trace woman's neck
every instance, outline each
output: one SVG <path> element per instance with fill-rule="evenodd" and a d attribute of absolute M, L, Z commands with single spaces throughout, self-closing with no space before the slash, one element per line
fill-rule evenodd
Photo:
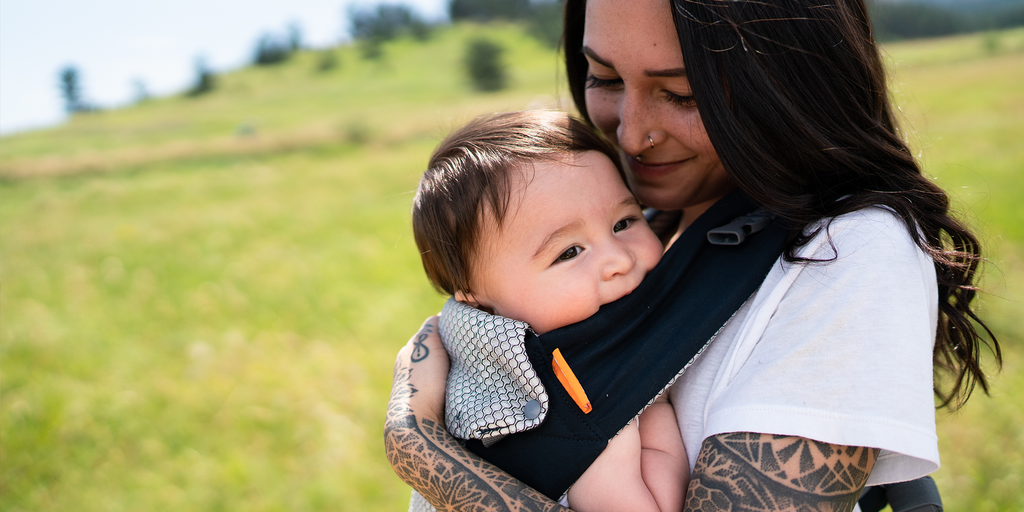
<path fill-rule="evenodd" d="M 677 228 L 668 241 L 665 248 L 666 252 L 681 235 L 695 220 L 721 198 L 718 198 L 713 200 L 689 207 L 683 209 Z"/>

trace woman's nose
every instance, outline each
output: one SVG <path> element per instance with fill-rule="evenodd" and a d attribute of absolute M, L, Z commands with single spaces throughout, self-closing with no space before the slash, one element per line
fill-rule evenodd
<path fill-rule="evenodd" d="M 633 156 L 638 155 L 651 146 L 647 139 L 654 117 L 647 107 L 647 103 L 640 91 L 627 91 L 621 96 L 619 108 L 619 124 L 617 130 L 617 137 L 620 148 L 626 153 Z"/>

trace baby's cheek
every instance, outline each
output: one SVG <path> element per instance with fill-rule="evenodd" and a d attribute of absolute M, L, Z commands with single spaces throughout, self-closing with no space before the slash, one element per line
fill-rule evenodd
<path fill-rule="evenodd" d="M 538 315 L 539 319 L 537 325 L 531 324 L 535 332 L 539 334 L 577 323 L 586 319 L 596 313 L 600 305 L 585 297 L 571 296 L 562 298 L 558 303 L 549 304 L 542 314 Z"/>
<path fill-rule="evenodd" d="M 645 273 L 653 269 L 660 261 L 664 253 L 664 248 L 661 244 L 660 240 L 651 232 L 649 237 L 644 240 L 642 245 L 643 249 L 640 258 L 641 260 L 640 265 L 645 269 Z"/>
<path fill-rule="evenodd" d="M 660 243 L 659 243 L 653 255 L 651 262 L 650 267 L 648 271 L 652 270 L 660 261 L 664 253 Z"/>

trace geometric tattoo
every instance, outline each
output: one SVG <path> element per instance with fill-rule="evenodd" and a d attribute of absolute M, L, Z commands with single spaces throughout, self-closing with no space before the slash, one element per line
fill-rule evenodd
<path fill-rule="evenodd" d="M 797 437 L 742 432 L 717 435 L 704 440 L 691 477 L 686 499 L 686 512 L 721 511 L 746 512 L 780 510 L 807 512 L 852 511 L 879 454 L 876 448 L 838 446 Z M 452 510 L 546 511 L 565 510 L 556 503 L 466 449 L 446 431 L 443 422 L 417 417 L 410 404 L 417 392 L 411 380 L 415 366 L 428 358 L 430 352 L 423 342 L 431 325 L 427 324 L 413 343 L 411 363 L 397 362 L 385 425 L 384 437 L 386 454 L 397 475 L 418 492 L 439 511 Z"/>
<path fill-rule="evenodd" d="M 792 510 L 799 511 L 852 511 L 880 451 L 875 448 L 838 446 L 797 437 L 743 432 L 716 435 L 705 440 L 698 457 L 687 495 L 686 512 L 729 510 L 736 512 L 743 511 Z"/>
<path fill-rule="evenodd" d="M 442 424 L 429 420 L 418 420 L 408 406 L 409 398 L 418 391 L 409 383 L 413 368 L 396 368 L 384 433 L 386 453 L 393 468 L 400 478 L 416 490 L 438 510 L 487 511 L 565 510 L 546 497 L 483 460 L 457 443 L 447 432 Z"/>

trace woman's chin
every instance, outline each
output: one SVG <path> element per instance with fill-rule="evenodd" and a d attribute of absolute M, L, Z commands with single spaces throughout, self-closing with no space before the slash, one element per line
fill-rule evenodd
<path fill-rule="evenodd" d="M 685 201 L 680 201 L 680 195 L 656 185 L 639 182 L 635 182 L 630 184 L 633 192 L 644 206 L 664 211 L 681 210 L 685 207 Z"/>
<path fill-rule="evenodd" d="M 630 179 L 630 186 L 632 191 L 644 206 L 664 211 L 686 210 L 698 207 L 701 212 L 734 189 L 735 185 L 731 182 L 722 183 L 715 187 L 703 187 L 699 190 L 694 190 L 697 186 L 693 184 L 677 184 L 653 183 L 634 179 Z"/>

